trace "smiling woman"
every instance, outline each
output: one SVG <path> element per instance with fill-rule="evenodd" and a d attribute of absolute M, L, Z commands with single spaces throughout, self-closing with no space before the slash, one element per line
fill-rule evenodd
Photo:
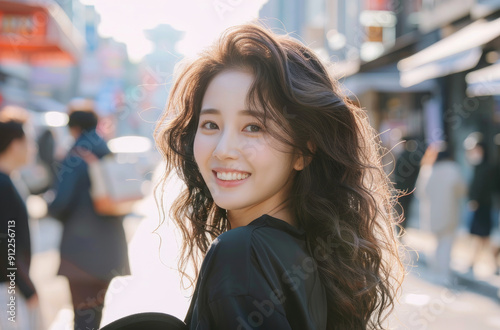
<path fill-rule="evenodd" d="M 383 327 L 384 318 L 391 309 L 402 275 L 393 228 L 395 222 L 391 194 L 392 187 L 380 163 L 379 144 L 363 110 L 351 104 L 314 53 L 308 48 L 288 36 L 279 36 L 257 25 L 250 24 L 229 28 L 216 43 L 178 73 L 164 115 L 156 129 L 156 142 L 166 161 L 166 178 L 175 171 L 186 185 L 169 211 L 184 235 L 183 257 L 179 264 L 181 273 L 190 260 L 198 267 L 200 256 L 204 258 L 198 273 L 195 291 L 185 323 L 192 329 L 260 328 L 273 329 L 362 329 Z"/>
<path fill-rule="evenodd" d="M 210 190 L 212 197 L 221 208 L 226 209 L 230 228 L 235 228 L 245 224 L 265 213 L 271 213 L 292 224 L 292 218 L 284 204 L 289 192 L 294 172 L 302 169 L 302 160 L 298 157 L 293 157 L 290 146 L 288 152 L 279 152 L 257 119 L 265 113 L 254 110 L 243 110 L 235 111 L 235 109 L 245 109 L 247 96 L 255 77 L 250 71 L 230 69 L 222 72 L 215 76 L 208 86 L 203 98 L 198 128 L 194 140 L 194 156 L 204 180 Z"/>

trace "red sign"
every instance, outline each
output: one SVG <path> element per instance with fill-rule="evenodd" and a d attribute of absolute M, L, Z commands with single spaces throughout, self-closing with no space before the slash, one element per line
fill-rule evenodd
<path fill-rule="evenodd" d="M 5 13 L 0 13 L 0 33 L 5 35 L 6 34 L 10 34 L 27 37 L 44 35 L 46 30 L 47 21 L 46 16 L 44 12 L 34 12 L 36 13 L 25 15 Z"/>
<path fill-rule="evenodd" d="M 65 34 L 64 30 L 68 28 L 61 18 L 65 15 L 60 7 L 51 5 L 36 1 L 33 3 L 21 1 L 6 1 L 0 1 L 0 60 L 28 61 L 32 63 L 55 62 L 60 62 L 64 61 L 68 63 L 74 62 L 78 56 L 78 52 L 83 39 L 74 38 Z"/>

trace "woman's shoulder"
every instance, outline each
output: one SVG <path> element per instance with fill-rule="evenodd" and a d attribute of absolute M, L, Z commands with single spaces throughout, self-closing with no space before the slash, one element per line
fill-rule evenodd
<path fill-rule="evenodd" d="M 231 261 L 234 259 L 242 258 L 250 249 L 252 232 L 245 227 L 239 227 L 223 233 L 216 238 L 212 243 L 205 259 L 209 258 L 210 259 L 214 258 L 214 261 L 221 260 L 222 262 Z"/>
<path fill-rule="evenodd" d="M 218 278 L 226 277 L 228 279 L 234 278 L 245 279 L 253 273 L 262 269 L 267 263 L 276 264 L 273 260 L 279 260 L 279 264 L 297 263 L 295 259 L 299 256 L 306 256 L 304 241 L 299 237 L 301 232 L 294 232 L 294 228 L 287 228 L 288 224 L 279 223 L 280 220 L 269 218 L 264 215 L 246 226 L 239 227 L 225 232 L 217 237 L 212 244 L 205 258 L 202 268 L 202 272 L 207 273 L 224 273 L 228 276 L 217 275 Z M 284 229 L 279 227 L 281 226 L 285 226 Z M 299 236 L 292 235 L 297 233 Z"/>
<path fill-rule="evenodd" d="M 203 263 L 210 264 L 215 264 L 215 267 L 219 268 L 223 265 L 225 268 L 232 267 L 242 267 L 246 261 L 250 258 L 251 252 L 255 237 L 255 227 L 247 226 L 237 227 L 221 234 L 213 241 Z"/>
<path fill-rule="evenodd" d="M 207 292 L 209 303 L 225 297 L 246 296 L 262 295 L 262 290 L 256 288 L 260 287 L 262 283 L 267 283 L 263 279 L 268 276 L 275 277 L 279 275 L 277 271 L 261 260 L 277 259 L 277 256 L 267 244 L 261 245 L 262 237 L 262 233 L 268 230 L 265 226 L 260 226 L 248 225 L 229 230 L 218 236 L 212 244 L 203 262 L 200 274 L 200 278 L 204 283 L 204 287 Z"/>

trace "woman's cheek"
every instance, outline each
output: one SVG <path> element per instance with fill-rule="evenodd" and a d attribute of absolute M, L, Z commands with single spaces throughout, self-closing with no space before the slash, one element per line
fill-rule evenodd
<path fill-rule="evenodd" d="M 261 158 L 262 154 L 266 152 L 266 148 L 264 144 L 265 143 L 263 143 L 257 139 L 245 139 L 241 145 L 241 150 L 243 155 L 246 160 L 246 161 L 251 162 L 256 161 L 260 156 Z"/>
<path fill-rule="evenodd" d="M 205 158 L 206 149 L 204 140 L 203 136 L 198 133 L 197 133 L 195 137 L 194 143 L 193 146 L 193 151 L 195 160 L 201 169 L 201 165 L 202 165 Z"/>

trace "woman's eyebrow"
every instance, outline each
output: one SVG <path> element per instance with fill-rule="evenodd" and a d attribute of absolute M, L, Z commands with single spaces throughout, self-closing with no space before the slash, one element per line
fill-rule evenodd
<path fill-rule="evenodd" d="M 243 109 L 245 110 L 239 110 L 238 113 L 239 115 L 243 115 L 256 117 L 259 118 L 263 116 L 263 113 L 259 111 L 255 110 L 247 109 Z M 200 111 L 200 115 L 207 114 L 211 114 L 220 115 L 221 113 L 218 109 L 212 108 L 206 108 L 208 109 L 203 109 Z"/>

